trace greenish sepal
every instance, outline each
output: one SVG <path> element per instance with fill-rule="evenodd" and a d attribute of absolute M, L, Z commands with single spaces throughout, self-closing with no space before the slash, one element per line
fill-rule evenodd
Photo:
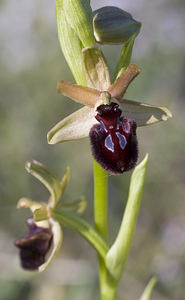
<path fill-rule="evenodd" d="M 83 47 L 82 43 L 68 22 L 65 15 L 63 7 L 63 0 L 56 0 L 55 9 L 56 7 L 56 17 L 58 32 L 58 36 L 61 48 L 65 58 L 77 83 L 79 84 L 86 85 L 86 81 L 82 66 L 81 51 Z"/>
<path fill-rule="evenodd" d="M 140 299 L 141 300 L 150 300 L 152 295 L 152 292 L 156 284 L 157 280 L 154 276 L 149 282 L 144 291 Z"/>
<path fill-rule="evenodd" d="M 50 172 L 44 165 L 34 160 L 30 162 L 27 162 L 25 166 L 25 167 L 28 172 L 35 177 L 41 182 L 43 183 L 46 188 L 47 188 L 51 195 L 49 203 L 50 203 L 50 207 L 55 207 L 57 203 L 61 196 L 62 191 L 61 189 L 61 185 L 59 181 L 55 176 L 55 175 Z"/>
<path fill-rule="evenodd" d="M 61 223 L 61 225 L 65 225 L 72 229 L 76 231 L 86 239 L 96 250 L 100 256 L 104 259 L 108 250 L 108 246 L 104 240 L 94 228 L 87 222 L 80 217 L 73 214 L 69 212 L 65 212 L 61 209 L 54 209 L 52 213 L 54 219 Z"/>
<path fill-rule="evenodd" d="M 108 7 L 103 7 L 95 11 L 93 15 L 94 15 L 93 20 L 94 36 L 95 34 L 96 41 L 102 44 L 121 44 L 127 42 L 132 35 L 135 34 L 137 35 L 139 32 L 141 27 L 141 23 L 133 19 L 131 14 L 128 13 L 117 7 L 111 6 L 106 6 Z"/>
<path fill-rule="evenodd" d="M 140 202 L 143 189 L 146 171 L 148 160 L 148 155 L 146 155 L 144 159 L 135 169 L 131 177 L 131 179 L 128 199 L 125 211 L 123 217 L 119 232 L 114 243 L 108 252 L 106 256 L 106 266 L 109 271 L 115 280 L 119 281 L 122 275 L 130 250 L 135 227 L 140 206 Z"/>
<path fill-rule="evenodd" d="M 83 67 L 88 85 L 89 87 L 97 89 L 101 91 L 106 91 L 110 85 L 111 84 L 110 80 L 110 76 L 108 67 L 103 54 L 99 47 L 88 47 L 83 49 L 82 50 L 82 57 Z"/>
<path fill-rule="evenodd" d="M 71 212 L 75 212 L 80 215 L 83 214 L 87 206 L 87 201 L 85 197 L 81 195 L 80 200 L 73 201 L 67 202 L 62 202 L 60 206 L 63 209 L 69 210 Z"/>
<path fill-rule="evenodd" d="M 63 5 L 64 11 L 67 21 L 72 28 L 73 30 L 81 41 L 83 45 L 83 47 L 93 46 L 95 45 L 95 41 L 93 32 L 92 19 L 92 10 L 89 1 L 79 0 L 63 0 Z M 74 49 L 75 53 L 76 49 Z"/>
<path fill-rule="evenodd" d="M 95 111 L 98 105 L 104 104 L 108 104 L 111 102 L 117 102 L 121 107 L 123 115 L 134 120 L 137 124 L 137 126 L 141 126 L 150 125 L 157 122 L 166 120 L 172 116 L 170 111 L 164 107 L 157 107 L 150 105 L 130 100 L 122 99 L 128 87 L 133 80 L 141 71 L 139 67 L 135 64 L 131 64 L 126 69 L 104 93 L 96 89 L 74 84 L 61 80 L 58 85 L 58 92 L 72 99 L 77 102 L 89 106 L 81 109 L 73 113 L 58 123 L 48 132 L 47 136 L 49 144 L 55 144 L 67 141 L 88 137 L 89 132 L 93 125 L 97 123 L 95 116 Z M 89 81 L 92 76 L 93 72 L 89 72 Z M 100 64 L 102 64 L 102 60 L 100 60 Z"/>
<path fill-rule="evenodd" d="M 46 262 L 39 267 L 38 271 L 41 272 L 45 270 L 51 263 L 55 258 L 59 251 L 61 247 L 63 237 L 62 230 L 62 229 L 59 223 L 53 219 L 49 219 L 49 223 L 53 234 L 53 236 L 51 248 L 46 258 Z"/>
<path fill-rule="evenodd" d="M 151 125 L 162 121 L 166 121 L 173 116 L 171 112 L 168 108 L 164 107 L 160 107 L 147 104 L 136 101 L 123 99 L 119 99 L 119 104 L 122 110 L 122 112 L 125 117 L 133 119 L 136 123 L 138 127 Z"/>
<path fill-rule="evenodd" d="M 47 136 L 49 144 L 55 144 L 67 141 L 85 138 L 89 136 L 89 132 L 93 125 L 95 125 L 97 122 L 94 116 L 94 109 L 87 107 L 83 107 L 65 118 L 58 123 L 49 131 Z M 120 106 L 122 110 L 122 113 L 125 117 L 133 119 L 136 123 L 138 127 L 143 126 L 151 125 L 157 123 L 161 121 L 165 121 L 172 117 L 171 112 L 165 107 L 160 107 L 154 106 L 136 101 L 122 99 L 116 100 L 118 99 L 112 99 L 113 102 L 117 102 Z M 105 102 L 100 98 L 97 102 L 95 107 Z M 106 95 L 103 92 L 102 95 Z"/>
<path fill-rule="evenodd" d="M 116 70 L 115 74 L 114 79 L 118 78 L 126 69 L 129 65 L 131 60 L 133 47 L 135 41 L 136 35 L 137 34 L 133 34 L 129 39 L 124 45 L 122 49 L 118 64 Z"/>
<path fill-rule="evenodd" d="M 55 144 L 63 142 L 72 140 L 81 139 L 87 137 L 92 126 L 97 123 L 96 119 L 94 117 L 94 109 L 88 107 L 84 107 L 80 109 L 71 114 L 64 119 L 62 120 L 58 123 L 49 131 L 47 135 L 49 145 L 50 144 Z"/>

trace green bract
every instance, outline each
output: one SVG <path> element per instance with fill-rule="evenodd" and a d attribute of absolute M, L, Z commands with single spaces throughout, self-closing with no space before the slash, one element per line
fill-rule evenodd
<path fill-rule="evenodd" d="M 81 60 L 81 50 L 83 46 L 81 41 L 68 22 L 65 14 L 63 0 L 56 0 L 55 6 L 56 10 L 56 17 L 58 32 L 58 36 L 61 48 L 64 56 L 67 62 L 76 81 L 77 82 L 85 85 L 86 84 L 85 77 L 83 73 L 82 65 Z"/>
<path fill-rule="evenodd" d="M 63 6 L 66 18 L 69 24 L 77 35 L 78 37 L 81 41 L 83 45 L 83 47 L 89 46 L 93 46 L 95 45 L 95 41 L 93 32 L 92 19 L 93 18 L 92 14 L 92 10 L 89 1 L 79 0 L 78 1 L 74 0 L 63 0 Z M 75 51 L 75 49 L 72 50 Z"/>
<path fill-rule="evenodd" d="M 154 276 L 149 282 L 144 291 L 140 299 L 141 300 L 150 300 L 152 295 L 153 288 L 155 287 L 157 280 Z"/>
<path fill-rule="evenodd" d="M 114 80 L 115 79 L 121 75 L 126 69 L 129 65 L 131 60 L 133 46 L 135 41 L 136 35 L 137 34 L 133 34 L 130 39 L 126 42 L 125 43 L 122 49 L 121 53 L 117 66 L 116 71 L 114 76 Z"/>
<path fill-rule="evenodd" d="M 131 178 L 128 199 L 121 225 L 116 239 L 112 246 L 108 252 L 106 258 L 106 266 L 113 277 L 117 281 L 119 281 L 122 275 L 123 270 L 130 250 L 133 235 L 140 206 L 141 201 L 141 197 L 143 189 L 146 172 L 147 165 L 148 161 L 148 155 L 143 159 L 143 160 L 134 170 Z"/>
<path fill-rule="evenodd" d="M 123 115 L 134 120 L 137 124 L 137 126 L 141 126 L 150 125 L 158 122 L 167 120 L 171 116 L 171 112 L 166 107 L 158 107 L 130 100 L 124 99 L 124 95 L 128 87 L 132 81 L 141 71 L 137 65 L 133 64 L 127 67 L 125 71 L 117 78 L 115 82 L 111 85 L 109 71 L 105 60 L 101 50 L 97 47 L 87 47 L 82 50 L 82 58 L 86 79 L 90 87 L 85 87 L 80 85 L 76 85 L 65 81 L 60 81 L 57 88 L 58 92 L 72 99 L 77 102 L 85 105 L 86 107 L 80 109 L 64 119 L 54 126 L 48 133 L 48 141 L 51 145 L 65 141 L 87 137 L 92 126 L 97 123 L 96 119 L 94 117 L 97 105 L 104 104 L 105 90 L 110 96 L 110 101 L 117 102 L 121 107 Z"/>
<path fill-rule="evenodd" d="M 95 40 L 93 32 L 92 19 L 93 18 L 92 13 L 91 7 L 89 1 L 79 0 L 56 0 L 55 6 L 56 10 L 56 17 L 58 32 L 58 36 L 61 48 L 63 53 L 66 60 L 77 83 L 81 84 L 86 85 L 85 77 L 83 71 L 81 57 L 81 51 L 83 47 L 95 45 Z"/>

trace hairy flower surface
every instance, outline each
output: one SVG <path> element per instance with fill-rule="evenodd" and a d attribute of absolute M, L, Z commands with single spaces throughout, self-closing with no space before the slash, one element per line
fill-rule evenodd
<path fill-rule="evenodd" d="M 48 228 L 38 227 L 32 218 L 27 219 L 27 224 L 29 228 L 29 232 L 22 238 L 18 240 L 15 242 L 15 246 L 19 248 L 20 250 L 20 257 L 21 265 L 24 269 L 31 270 L 38 270 L 38 269 L 41 265 L 45 263 L 45 258 L 51 246 L 51 245 L 53 234 L 50 228 Z"/>
<path fill-rule="evenodd" d="M 92 152 L 95 158 L 100 165 L 106 170 L 110 173 L 115 174 L 119 174 L 132 169 L 135 165 L 137 161 L 138 155 L 138 151 L 136 133 L 136 123 L 131 119 L 126 118 L 121 116 L 121 111 L 118 104 L 111 102 L 111 105 L 100 105 L 97 109 L 97 114 L 95 117 L 99 122 L 99 124 L 94 125 L 91 129 L 89 134 L 91 143 Z"/>

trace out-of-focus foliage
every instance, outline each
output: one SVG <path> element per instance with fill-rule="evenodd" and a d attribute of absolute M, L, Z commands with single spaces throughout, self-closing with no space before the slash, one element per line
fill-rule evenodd
<path fill-rule="evenodd" d="M 47 144 L 46 133 L 58 121 L 76 109 L 78 105 L 56 93 L 57 82 L 62 79 L 74 81 L 60 50 L 57 35 L 54 6 L 53 1 L 41 0 L 22 1 L 8 0 L 0 2 L 0 53 L 0 137 L 1 141 L 0 158 L 0 300 L 24 299 L 29 300 L 65 299 L 86 300 L 97 299 L 97 265 L 94 269 L 95 254 L 81 237 L 67 229 L 64 230 L 64 241 L 60 257 L 44 274 L 36 275 L 21 271 L 18 265 L 17 251 L 13 246 L 13 241 L 21 236 L 27 229 L 22 225 L 29 212 L 15 209 L 17 201 L 21 196 L 27 196 L 40 202 L 48 197 L 47 191 L 39 185 L 35 179 L 28 175 L 24 169 L 25 161 L 33 159 L 41 161 L 60 178 L 68 164 L 71 168 L 71 179 L 65 199 L 77 200 L 79 195 L 84 194 L 88 200 L 88 207 L 85 217 L 92 219 L 92 163 L 88 139 L 52 146 Z M 183 37 L 185 5 L 184 1 L 163 0 L 150 2 L 146 0 L 132 1 L 125 0 L 115 1 L 91 1 L 94 9 L 104 5 L 119 5 L 122 9 L 127 10 L 138 20 L 143 23 L 142 30 L 136 40 L 132 62 L 138 63 L 143 71 L 127 92 L 127 98 L 144 101 L 156 105 L 163 105 L 169 107 L 173 114 L 173 119 L 155 126 L 138 129 L 140 160 L 149 151 L 150 157 L 140 215 L 131 254 L 119 293 L 121 299 L 138 299 L 150 277 L 154 275 L 159 278 L 152 300 L 184 300 L 185 288 L 184 282 L 185 274 L 184 264 L 185 256 L 185 205 L 184 196 L 185 192 L 184 177 L 185 170 L 184 141 L 185 124 L 184 120 L 185 104 L 184 72 L 185 58 L 184 49 L 185 45 Z M 119 176 L 110 176 L 109 223 L 112 240 L 118 228 L 127 197 L 130 173 Z M 112 70 L 121 50 L 118 46 L 104 46 L 105 55 Z"/>

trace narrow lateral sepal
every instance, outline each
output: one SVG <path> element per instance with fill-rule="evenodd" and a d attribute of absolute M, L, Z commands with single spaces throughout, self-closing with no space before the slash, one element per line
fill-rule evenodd
<path fill-rule="evenodd" d="M 119 103 L 122 110 L 124 116 L 128 118 L 132 119 L 136 122 L 138 127 L 143 126 L 151 125 L 162 121 L 166 121 L 173 116 L 172 115 L 172 114 L 168 108 L 164 107 L 160 107 L 147 104 L 136 101 L 123 99 L 119 99 Z"/>
<path fill-rule="evenodd" d="M 94 109 L 92 109 L 86 106 L 76 111 L 65 118 L 58 123 L 49 131 L 47 135 L 49 145 L 50 144 L 55 144 L 67 141 L 79 139 L 87 137 L 92 126 L 97 123 L 96 119 L 94 117 Z"/>

